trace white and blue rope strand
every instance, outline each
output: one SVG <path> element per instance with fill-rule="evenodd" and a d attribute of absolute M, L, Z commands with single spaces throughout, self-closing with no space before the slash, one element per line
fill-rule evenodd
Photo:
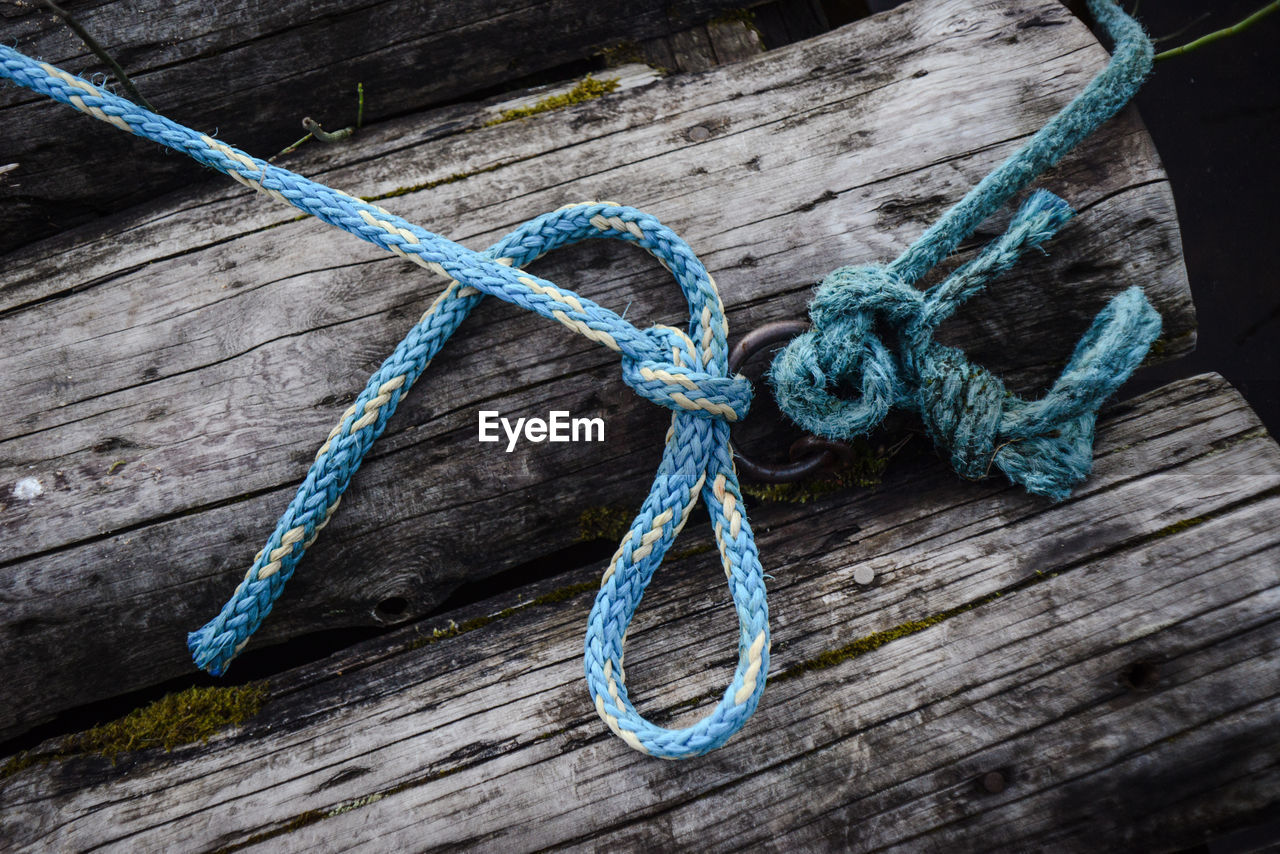
<path fill-rule="evenodd" d="M 768 658 L 768 629 L 763 576 L 732 465 L 727 423 L 745 416 L 753 393 L 746 378 L 727 376 L 727 324 L 713 280 L 689 247 L 656 219 L 634 209 L 610 203 L 574 204 L 531 220 L 484 253 L 476 253 L 410 223 L 376 206 L 310 181 L 152 113 L 68 73 L 0 45 L 0 74 L 118 127 L 183 152 L 253 188 L 408 259 L 448 279 L 448 286 L 374 375 L 323 444 L 296 495 L 227 604 L 216 617 L 188 638 L 195 663 L 215 674 L 223 673 L 266 617 L 304 553 L 333 514 L 352 476 L 409 388 L 484 293 L 494 295 L 552 319 L 622 355 L 624 381 L 643 396 L 675 412 L 654 487 L 607 570 L 588 624 L 585 664 L 589 688 L 604 722 L 634 748 L 666 759 L 695 755 L 719 746 L 749 718 L 763 690 Z M 633 707 L 625 689 L 622 666 L 625 633 L 648 582 L 700 496 L 708 503 L 741 629 L 737 672 L 720 705 L 693 727 L 672 731 L 646 722 Z M 641 330 L 601 306 L 520 269 L 549 250 L 599 236 L 627 241 L 643 247 L 674 274 L 690 305 L 689 333 L 663 327 Z"/>

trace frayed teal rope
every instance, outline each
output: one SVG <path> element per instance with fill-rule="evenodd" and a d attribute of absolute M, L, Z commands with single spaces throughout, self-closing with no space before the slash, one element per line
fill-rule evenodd
<path fill-rule="evenodd" d="M 1032 195 L 1017 214 L 1007 232 L 941 284 L 923 293 L 912 286 L 947 256 L 988 217 L 1055 163 L 1131 99 L 1152 66 L 1153 46 L 1139 25 L 1109 0 L 1090 0 L 1090 9 L 1116 45 L 1108 68 L 1015 154 L 986 177 L 900 257 L 886 266 L 842 267 L 823 280 L 809 309 L 814 329 L 793 339 L 774 361 L 769 377 L 779 406 L 793 421 L 815 434 L 841 440 L 866 434 L 877 426 L 893 406 L 917 411 L 934 441 L 960 475 L 983 478 L 994 466 L 1031 492 L 1062 500 L 1091 469 L 1094 420 L 1097 410 L 1141 362 L 1161 328 L 1159 316 L 1136 286 L 1121 293 L 1096 317 L 1062 374 L 1043 398 L 1030 403 L 1008 393 L 999 378 L 968 361 L 962 352 L 933 341 L 934 329 L 964 301 L 1013 264 L 1024 250 L 1048 240 L 1073 214 L 1065 202 L 1042 190 Z M 879 336 L 889 332 L 896 347 L 891 349 Z"/>

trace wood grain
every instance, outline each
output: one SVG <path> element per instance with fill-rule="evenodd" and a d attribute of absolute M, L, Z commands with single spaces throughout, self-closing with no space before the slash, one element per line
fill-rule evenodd
<path fill-rule="evenodd" d="M 108 234 L 80 230 L 11 255 L 0 274 L 0 407 L 12 414 L 0 428 L 0 673 L 9 693 L 0 713 L 0 736 L 22 732 L 56 712 L 189 672 L 184 635 L 216 612 L 290 497 L 331 424 L 439 287 L 414 267 L 227 184 L 174 195 L 118 218 Z M 1106 62 L 1105 50 L 1053 0 L 1024 4 L 949 0 L 910 7 L 739 64 L 673 78 L 557 112 L 483 128 L 484 109 L 452 108 L 379 125 L 353 145 L 311 150 L 297 160 L 301 170 L 479 249 L 536 213 L 584 198 L 614 198 L 650 210 L 685 236 L 718 278 L 733 330 L 800 315 L 814 281 L 841 264 L 891 258 L 1064 103 Z M 638 507 L 657 462 L 666 415 L 629 394 L 609 353 L 509 306 L 488 302 L 478 309 L 405 402 L 252 648 L 330 627 L 391 624 L 430 612 L 458 585 L 573 546 L 582 512 L 600 506 Z M 1095 312 L 1120 289 L 1140 283 L 1165 318 L 1158 359 L 1185 353 L 1194 341 L 1194 320 L 1168 184 L 1141 124 L 1131 113 L 1114 122 L 1043 181 L 1082 211 L 1065 233 L 950 321 L 942 334 L 1031 394 L 1058 369 Z M 655 265 L 614 244 L 560 252 L 535 268 L 644 324 L 683 322 L 677 289 Z M 604 444 L 527 446 L 509 455 L 474 441 L 478 408 L 532 416 L 556 409 L 607 419 Z M 753 447 L 769 448 L 782 430 L 757 413 Z M 43 485 L 36 500 L 19 500 L 13 485 L 32 476 Z M 137 158 L 166 157 L 138 141 Z"/>
<path fill-rule="evenodd" d="M 666 37 L 704 22 L 727 9 L 743 8 L 743 0 L 685 0 L 618 4 L 473 0 L 426 4 L 409 0 L 297 0 L 208 4 L 165 0 L 109 0 L 91 4 L 63 3 L 124 68 L 147 99 L 163 114 L 206 132 L 214 130 L 267 156 L 301 137 L 300 120 L 310 115 L 332 130 L 355 122 L 357 82 L 366 88 L 365 118 L 372 123 L 450 102 L 593 57 L 619 43 Z M 206 178 L 208 173 L 182 157 L 134 159 L 137 145 L 111 128 L 83 121 L 69 134 L 63 109 L 16 87 L 0 87 L 0 157 L 19 166 L 0 183 L 0 252 Z M 5 43 L 80 75 L 107 69 L 64 24 L 36 2 L 0 5 L 0 36 Z"/>
<path fill-rule="evenodd" d="M 1030 500 L 1010 486 L 960 482 L 923 459 L 897 467 L 881 489 L 832 494 L 814 504 L 761 506 L 753 512 L 769 581 L 774 643 L 769 687 L 757 716 L 725 747 L 697 760 L 661 763 L 630 750 L 597 721 L 581 681 L 581 641 L 590 591 L 551 604 L 539 585 L 393 634 L 272 680 L 272 698 L 254 721 L 205 745 L 33 766 L 0 783 L 0 835 L 15 849 L 326 850 L 917 850 L 937 848 L 1078 851 L 1178 851 L 1199 843 L 1207 832 L 1254 820 L 1275 799 L 1280 756 L 1273 730 L 1280 703 L 1280 529 L 1280 451 L 1236 392 L 1207 374 L 1107 409 L 1094 477 L 1078 495 L 1056 506 Z M 706 713 L 733 667 L 736 632 L 714 554 L 675 561 L 660 572 L 631 631 L 627 658 L 631 692 L 651 719 L 680 726 Z M 422 643 L 436 629 L 488 614 L 493 621 L 439 642 Z M 877 572 L 869 587 L 852 582 L 855 567 Z M 561 585 L 595 579 L 585 570 L 555 580 Z M 993 771 L 1003 777 L 1000 792 L 981 785 Z M 950 617 L 913 629 L 910 622 L 950 613 Z"/>

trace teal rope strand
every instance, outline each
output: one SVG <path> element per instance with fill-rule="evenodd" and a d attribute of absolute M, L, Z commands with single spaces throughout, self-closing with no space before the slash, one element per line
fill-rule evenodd
<path fill-rule="evenodd" d="M 912 286 L 947 256 L 984 221 L 1125 105 L 1151 69 L 1153 49 L 1141 26 L 1110 0 L 1089 0 L 1090 9 L 1116 46 L 1110 63 L 1087 87 L 1017 152 L 989 174 L 891 264 L 840 268 L 825 278 L 809 308 L 813 329 L 795 338 L 775 358 L 769 376 L 780 409 L 807 431 L 830 438 L 846 439 L 871 432 L 894 406 L 918 412 L 935 444 L 961 476 L 984 478 L 993 466 L 1031 492 L 1062 500 L 1087 476 L 1092 464 L 1093 427 L 1098 407 L 1132 374 L 1161 330 L 1160 318 L 1136 286 L 1116 296 L 1098 316 L 1076 349 L 1069 364 L 1043 398 L 1031 404 L 1010 394 L 996 376 L 967 360 L 962 352 L 934 342 L 932 332 L 963 302 L 1012 265 L 1023 251 L 1046 241 L 1074 214 L 1066 203 L 1043 190 L 1033 194 L 1016 215 L 1007 232 L 941 284 L 923 293 Z M 896 337 L 896 351 L 881 340 L 876 326 Z M 844 390 L 856 391 L 854 399 L 841 396 Z"/>

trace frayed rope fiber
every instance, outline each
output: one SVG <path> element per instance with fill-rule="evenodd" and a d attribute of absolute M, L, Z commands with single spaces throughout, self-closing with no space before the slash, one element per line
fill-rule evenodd
<path fill-rule="evenodd" d="M 958 306 L 1015 263 L 1025 249 L 1044 243 L 1075 214 L 1066 203 L 1046 191 L 1035 191 L 1014 217 L 1007 231 L 942 283 L 922 292 L 913 286 L 997 210 L 1127 103 L 1152 67 L 1153 47 L 1140 25 L 1109 0 L 1089 0 L 1090 10 L 1115 43 L 1112 61 L 1085 89 L 1018 151 L 985 178 L 891 264 L 839 268 L 823 280 L 810 307 L 812 329 L 794 338 L 775 358 L 768 376 L 781 411 L 806 430 L 832 439 L 847 439 L 871 432 L 894 406 L 917 411 L 933 441 L 958 473 L 967 478 L 984 478 L 993 466 L 1031 492 L 1062 501 L 1091 470 L 1094 426 L 1098 409 L 1133 372 L 1161 331 L 1161 319 L 1139 288 L 1132 287 L 1113 298 L 1096 317 L 1056 382 L 1042 398 L 1031 403 L 1007 392 L 1000 378 L 967 360 L 963 352 L 933 341 L 933 332 Z M 880 339 L 880 332 L 889 333 L 896 350 Z"/>
<path fill-rule="evenodd" d="M 769 630 L 763 575 L 733 466 L 728 424 L 745 416 L 753 393 L 746 378 L 728 375 L 725 312 L 711 275 L 682 240 L 653 217 L 608 201 L 570 205 L 532 220 L 479 254 L 360 200 L 318 184 L 159 116 L 55 67 L 0 45 L 0 75 L 130 132 L 179 150 L 249 186 L 444 276 L 448 285 L 379 369 L 324 442 L 297 493 L 222 612 L 188 638 L 195 663 L 215 674 L 223 673 L 270 611 L 303 554 L 335 511 L 351 477 L 411 386 L 485 293 L 552 319 L 621 355 L 624 382 L 647 399 L 674 411 L 654 485 L 607 568 L 588 621 L 584 658 L 586 680 L 598 713 L 612 731 L 638 751 L 666 758 L 698 756 L 723 744 L 754 712 L 763 691 L 769 663 Z M 1071 215 L 1065 204 L 1046 194 L 1033 194 L 1006 234 L 943 284 L 924 294 L 910 287 L 993 211 L 1130 98 L 1150 64 L 1150 46 L 1139 27 L 1108 0 L 1090 0 L 1095 13 L 1119 45 L 1112 62 L 1084 93 L 891 266 L 839 269 L 826 280 L 812 308 L 815 330 L 800 337 L 775 363 L 772 376 L 787 414 L 819 433 L 839 436 L 864 431 L 892 405 L 916 407 L 964 474 L 979 476 L 991 441 L 1021 442 L 1020 457 L 998 448 L 995 462 L 1030 489 L 1055 495 L 1087 470 L 1094 409 L 1133 368 L 1157 332 L 1158 319 L 1137 290 L 1120 295 L 1099 317 L 1049 398 L 1030 404 L 1005 396 L 995 378 L 966 362 L 960 352 L 931 342 L 930 331 L 962 301 L 1015 261 L 1021 250 L 1046 240 Z M 638 714 L 627 693 L 622 666 L 626 631 L 647 585 L 700 497 L 706 501 L 739 624 L 737 669 L 713 711 L 682 730 L 657 727 Z M 591 238 L 620 239 L 643 247 L 674 275 L 690 306 L 688 331 L 659 326 L 641 330 L 601 306 L 521 269 L 552 249 Z M 902 348 L 894 355 L 872 333 L 877 321 L 897 331 Z M 834 396 L 860 373 L 863 399 L 853 404 Z M 1050 453 L 1076 454 L 1083 446 L 1085 460 L 1054 463 Z"/>

